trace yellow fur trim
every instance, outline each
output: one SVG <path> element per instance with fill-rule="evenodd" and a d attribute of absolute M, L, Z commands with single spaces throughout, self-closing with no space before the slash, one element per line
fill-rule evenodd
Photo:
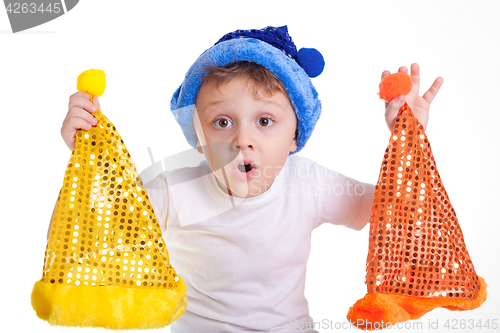
<path fill-rule="evenodd" d="M 158 328 L 169 325 L 184 313 L 186 306 L 186 285 L 181 277 L 175 289 L 157 288 L 129 288 L 117 286 L 101 286 L 97 287 L 72 285 L 37 281 L 33 289 L 31 297 L 32 305 L 39 318 L 47 321 L 52 325 L 91 327 L 101 327 L 111 329 L 141 329 Z"/>
<path fill-rule="evenodd" d="M 474 300 L 470 300 L 443 298 L 421 298 L 392 294 L 386 294 L 374 293 L 365 295 L 365 297 L 357 301 L 349 310 L 347 318 L 352 324 L 363 330 L 369 330 L 386 328 L 399 322 L 421 318 L 426 313 L 436 308 L 440 307 L 455 311 L 471 310 L 479 307 L 486 299 L 487 294 L 486 289 L 487 285 L 482 277 L 478 276 L 480 284 L 480 289 Z"/>

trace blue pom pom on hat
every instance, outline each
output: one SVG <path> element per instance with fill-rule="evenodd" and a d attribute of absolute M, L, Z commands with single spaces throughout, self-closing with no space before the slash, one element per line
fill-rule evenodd
<path fill-rule="evenodd" d="M 302 48 L 297 52 L 296 47 L 288 33 L 287 26 L 280 27 L 268 27 L 258 30 L 236 30 L 225 35 L 210 48 L 203 52 L 187 72 L 184 81 L 174 93 L 171 102 L 171 110 L 176 120 L 181 127 L 188 142 L 192 147 L 196 149 L 197 140 L 192 120 L 197 93 L 203 82 L 203 78 L 212 66 L 222 66 L 239 61 L 250 61 L 264 66 L 280 79 L 287 91 L 298 118 L 298 126 L 297 149 L 289 154 L 294 154 L 301 150 L 309 138 L 321 113 L 321 104 L 316 91 L 310 79 L 321 74 L 324 68 L 325 62 L 320 52 L 312 48 Z"/>
<path fill-rule="evenodd" d="M 305 70 L 309 77 L 313 78 L 319 76 L 323 71 L 325 64 L 324 59 L 321 53 L 317 50 L 313 48 L 301 48 L 298 52 L 296 56 L 297 61 L 300 66 Z"/>

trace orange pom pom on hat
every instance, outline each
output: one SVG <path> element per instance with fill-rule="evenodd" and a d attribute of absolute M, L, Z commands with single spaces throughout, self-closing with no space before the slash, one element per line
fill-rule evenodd
<path fill-rule="evenodd" d="M 124 143 L 113 124 L 98 109 L 92 114 L 99 122 L 88 131 L 78 130 L 74 147 L 64 176 L 63 185 L 57 199 L 46 249 L 42 278 L 35 283 L 31 296 L 31 302 L 37 316 L 53 325 L 91 327 L 101 327 L 111 329 L 138 329 L 159 328 L 170 324 L 182 315 L 186 307 L 186 286 L 182 278 L 177 276 L 169 260 L 169 255 L 162 237 L 162 233 L 138 172 Z M 98 96 L 102 95 L 106 85 L 104 71 L 90 70 L 82 73 L 78 78 L 77 89 Z"/>
<path fill-rule="evenodd" d="M 371 214 L 366 276 L 367 295 L 355 303 L 349 310 L 347 317 L 351 323 L 361 329 L 369 330 L 387 328 L 398 322 L 419 318 L 429 311 L 439 307 L 458 311 L 475 309 L 485 301 L 487 293 L 485 280 L 477 275 L 467 250 L 459 223 L 438 172 L 430 146 L 422 125 L 414 115 L 407 103 L 398 112 L 388 146 L 385 152 L 375 192 Z M 411 80 L 407 74 L 397 73 L 385 77 L 380 85 L 380 97 L 388 101 L 411 90 Z"/>
<path fill-rule="evenodd" d="M 392 100 L 400 95 L 404 95 L 408 94 L 411 90 L 412 86 L 411 78 L 407 74 L 401 73 L 395 73 L 384 77 L 379 85 L 379 93 L 380 99 L 384 99 L 388 103 Z"/>

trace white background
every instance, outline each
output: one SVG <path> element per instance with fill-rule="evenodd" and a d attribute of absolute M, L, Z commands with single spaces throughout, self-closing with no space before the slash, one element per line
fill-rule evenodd
<path fill-rule="evenodd" d="M 426 332 L 430 321 L 438 321 L 442 331 L 446 320 L 500 320 L 498 192 L 499 146 L 499 61 L 500 1 L 264 1 L 175 1 L 108 1 L 86 0 L 62 17 L 24 32 L 12 34 L 6 12 L 0 8 L 0 25 L 1 171 L 1 284 L 2 296 L 1 327 L 6 332 L 34 330 L 38 332 L 91 332 L 91 329 L 72 329 L 51 326 L 37 317 L 30 304 L 30 295 L 34 282 L 41 278 L 48 225 L 70 154 L 60 135 L 60 129 L 67 110 L 69 96 L 76 91 L 76 78 L 84 70 L 95 68 L 106 71 L 108 88 L 100 100 L 103 111 L 119 130 L 140 172 L 150 165 L 147 147 L 151 147 L 156 161 L 190 148 L 169 109 L 171 95 L 196 57 L 230 30 L 286 25 L 297 47 L 314 47 L 321 51 L 327 62 L 323 75 L 313 80 L 323 102 L 323 112 L 311 139 L 299 154 L 360 181 L 375 183 L 390 134 L 384 120 L 384 103 L 376 96 L 382 70 L 396 71 L 415 62 L 421 65 L 421 95 L 428 89 L 437 76 L 444 77 L 444 84 L 431 106 L 427 132 L 441 176 L 462 228 L 469 253 L 477 271 L 488 282 L 488 298 L 482 308 L 460 313 L 437 308 L 418 321 Z M 344 324 L 349 307 L 365 294 L 365 263 L 368 247 L 368 226 L 359 232 L 327 224 L 314 231 L 307 273 L 306 293 L 313 319 L 333 321 L 333 326 L 320 332 L 333 331 L 335 323 Z"/>

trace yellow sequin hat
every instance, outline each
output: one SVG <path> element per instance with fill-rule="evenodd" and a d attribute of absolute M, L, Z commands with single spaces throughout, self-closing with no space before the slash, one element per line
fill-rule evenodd
<path fill-rule="evenodd" d="M 99 123 L 88 131 L 78 130 L 76 140 L 64 177 L 55 208 L 46 250 L 42 278 L 36 282 L 31 295 L 31 303 L 38 316 L 53 325 L 101 327 L 111 329 L 136 329 L 157 328 L 169 325 L 183 314 L 186 306 L 186 286 L 182 278 L 177 276 L 171 264 L 159 225 L 139 174 L 124 143 L 113 124 L 97 109 L 93 114 Z M 104 71 L 90 70 L 82 73 L 78 78 L 77 89 L 98 96 L 102 95 L 106 85 Z"/>

